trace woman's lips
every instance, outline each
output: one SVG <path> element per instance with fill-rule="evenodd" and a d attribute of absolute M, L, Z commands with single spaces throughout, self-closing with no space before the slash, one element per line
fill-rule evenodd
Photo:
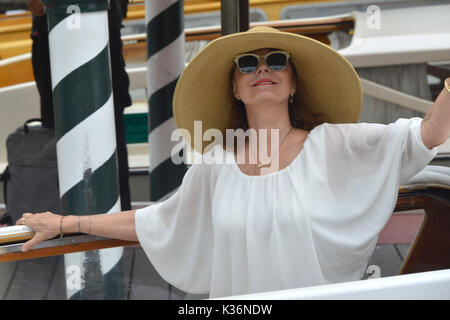
<path fill-rule="evenodd" d="M 253 86 L 271 85 L 273 85 L 277 83 L 271 80 L 272 79 L 265 78 L 260 80 L 258 80 Z"/>

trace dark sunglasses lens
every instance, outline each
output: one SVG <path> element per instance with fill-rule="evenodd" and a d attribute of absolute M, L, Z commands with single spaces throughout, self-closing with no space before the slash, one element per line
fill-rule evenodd
<path fill-rule="evenodd" d="M 258 60 L 256 57 L 249 55 L 245 56 L 243 56 L 238 59 L 238 65 L 241 73 L 250 73 L 255 72 L 256 69 L 258 65 Z"/>
<path fill-rule="evenodd" d="M 284 69 L 286 67 L 287 63 L 287 57 L 285 54 L 281 53 L 273 53 L 268 56 L 266 61 L 269 68 L 275 71 L 279 71 Z"/>

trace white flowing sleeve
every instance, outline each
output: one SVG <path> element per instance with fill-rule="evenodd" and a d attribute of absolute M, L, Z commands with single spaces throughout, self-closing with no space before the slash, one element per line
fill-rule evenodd
<path fill-rule="evenodd" d="M 213 238 L 211 214 L 212 184 L 211 165 L 200 164 L 202 165 L 194 165 L 188 169 L 179 188 L 171 197 L 164 201 L 136 211 L 135 225 L 138 239 L 150 261 L 163 279 L 178 288 L 186 292 L 200 294 L 209 292 L 212 262 Z"/>
<path fill-rule="evenodd" d="M 437 149 L 428 149 L 423 143 L 421 136 L 421 118 L 413 118 L 411 119 L 400 119 L 388 125 L 363 123 L 359 124 L 339 125 L 331 126 L 324 132 L 327 148 L 326 152 L 334 159 L 328 158 L 327 168 L 331 169 L 330 173 L 337 169 L 341 174 L 329 176 L 338 183 L 345 179 L 342 175 L 353 177 L 373 177 L 394 174 L 398 183 L 402 184 L 423 169 L 437 155 Z"/>
<path fill-rule="evenodd" d="M 311 201 L 311 220 L 313 237 L 316 244 L 318 257 L 325 277 L 331 282 L 350 281 L 361 276 L 376 244 L 379 232 L 383 229 L 395 207 L 397 199 L 399 186 L 424 168 L 436 155 L 437 149 L 429 150 L 423 143 L 421 136 L 421 118 L 400 119 L 394 123 L 387 125 L 362 123 L 356 124 L 323 125 L 311 131 L 308 151 L 314 155 L 308 158 L 308 167 L 312 167 L 309 179 L 316 181 L 315 187 L 309 189 L 307 196 Z"/>

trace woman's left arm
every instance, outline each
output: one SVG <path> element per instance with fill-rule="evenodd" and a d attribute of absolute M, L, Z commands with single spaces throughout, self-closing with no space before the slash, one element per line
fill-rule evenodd
<path fill-rule="evenodd" d="M 443 89 L 430 109 L 426 114 L 424 119 L 422 122 L 421 132 L 423 143 L 430 149 L 446 142 L 450 135 L 450 89 L 450 78 L 446 78 L 447 86 L 443 88 Z"/>

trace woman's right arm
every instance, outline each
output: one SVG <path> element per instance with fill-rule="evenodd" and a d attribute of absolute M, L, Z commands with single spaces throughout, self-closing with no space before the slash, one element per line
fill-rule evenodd
<path fill-rule="evenodd" d="M 138 241 L 135 226 L 135 210 L 115 213 L 81 216 L 70 215 L 66 216 L 57 215 L 49 212 L 34 214 L 25 214 L 25 225 L 35 231 L 34 237 L 22 245 L 22 251 L 26 252 L 39 243 L 45 240 L 53 238 L 62 233 L 78 233 L 78 232 L 110 238 L 132 241 Z M 17 225 L 23 225 L 23 217 L 17 221 Z"/>

